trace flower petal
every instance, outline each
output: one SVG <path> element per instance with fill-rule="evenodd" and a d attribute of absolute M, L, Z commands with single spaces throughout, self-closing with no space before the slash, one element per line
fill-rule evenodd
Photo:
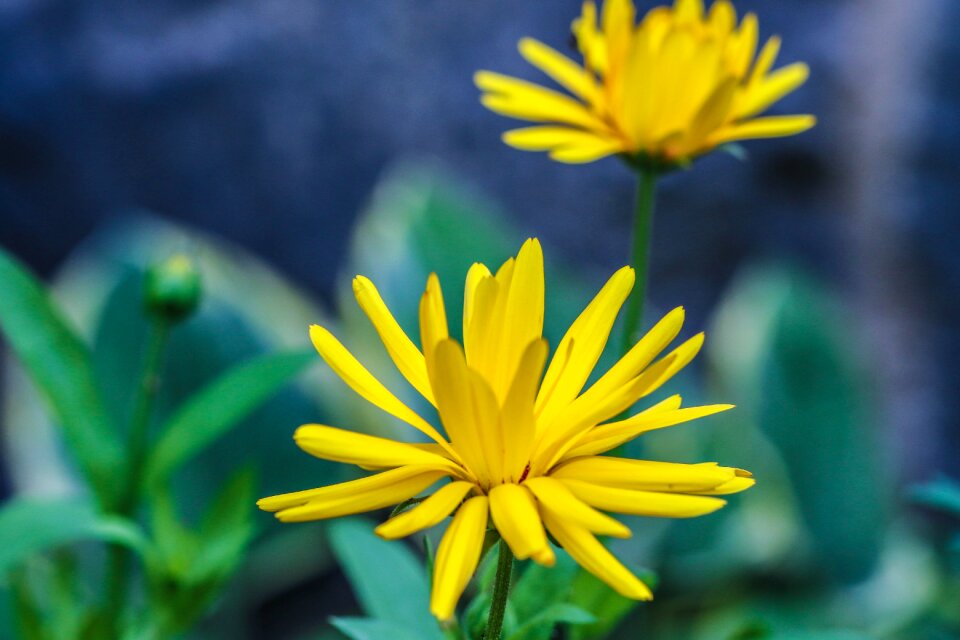
<path fill-rule="evenodd" d="M 608 127 L 585 105 L 563 94 L 523 80 L 488 71 L 479 71 L 474 76 L 475 85 L 485 92 L 480 101 L 488 108 L 502 115 L 524 120 L 565 123 L 596 131 L 608 131 Z"/>
<path fill-rule="evenodd" d="M 541 70 L 562 86 L 580 98 L 588 102 L 594 103 L 600 95 L 600 89 L 594 77 L 577 63 L 545 44 L 532 38 L 522 38 L 519 43 L 519 50 L 521 54 L 528 62 Z"/>
<path fill-rule="evenodd" d="M 467 585 L 478 564 L 487 526 L 488 512 L 488 500 L 486 496 L 479 496 L 470 499 L 461 506 L 443 537 L 438 549 L 434 566 L 433 583 L 430 608 L 432 614 L 442 621 L 453 618 L 457 602 Z"/>
<path fill-rule="evenodd" d="M 626 459 L 603 456 L 576 458 L 551 471 L 551 476 L 563 480 L 574 479 L 607 486 L 643 490 L 688 493 L 711 491 L 737 478 L 736 469 L 719 466 L 713 463 L 685 464 Z"/>
<path fill-rule="evenodd" d="M 795 63 L 782 68 L 758 81 L 745 92 L 738 105 L 736 116 L 740 119 L 750 117 L 764 111 L 773 104 L 805 83 L 809 76 L 809 67 L 803 63 Z"/>
<path fill-rule="evenodd" d="M 461 472 L 460 467 L 444 456 L 407 443 L 317 424 L 302 425 L 295 433 L 294 438 L 299 447 L 308 453 L 322 459 L 376 468 L 387 468 L 408 465 L 431 465 L 439 469 L 446 469 L 455 474 Z"/>
<path fill-rule="evenodd" d="M 448 326 L 443 298 L 439 280 L 435 273 L 431 273 L 428 279 L 426 288 L 421 298 L 419 309 L 421 340 L 425 362 L 431 362 L 433 351 L 438 343 L 449 337 Z"/>
<path fill-rule="evenodd" d="M 556 354 L 564 354 L 570 349 L 568 358 L 554 357 L 547 370 L 537 400 L 538 430 L 568 405 L 580 392 L 602 353 L 619 310 L 633 286 L 635 278 L 634 269 L 625 267 L 616 272 L 571 326 L 557 347 Z"/>
<path fill-rule="evenodd" d="M 564 456 L 570 458 L 603 453 L 632 440 L 643 433 L 680 424 L 734 408 L 734 405 L 708 405 L 654 413 L 643 412 L 625 420 L 597 426 L 586 433 L 575 447 Z"/>
<path fill-rule="evenodd" d="M 343 381 L 363 398 L 391 415 L 413 426 L 441 445 L 446 447 L 451 454 L 455 455 L 446 442 L 436 429 L 403 403 L 380 383 L 329 331 L 317 324 L 310 327 L 310 337 L 315 347 L 325 361 Z"/>
<path fill-rule="evenodd" d="M 653 596 L 648 587 L 644 584 L 616 559 L 587 529 L 571 523 L 548 512 L 544 512 L 544 520 L 550 532 L 563 547 L 582 567 L 625 597 L 640 600 L 651 600 Z"/>
<path fill-rule="evenodd" d="M 474 483 L 459 481 L 445 485 L 428 498 L 413 508 L 391 518 L 376 528 L 375 532 L 380 536 L 387 539 L 396 539 L 408 536 L 419 531 L 436 525 L 449 515 L 463 500 L 474 487 Z"/>
<path fill-rule="evenodd" d="M 434 401 L 427 374 L 424 356 L 399 325 L 387 307 L 373 283 L 363 276 L 357 276 L 353 281 L 353 291 L 359 305 L 373 324 L 388 353 L 400 372 L 421 395 L 433 404 Z"/>
<path fill-rule="evenodd" d="M 714 512 L 725 505 L 726 501 L 716 498 L 691 495 L 634 490 L 611 487 L 570 479 L 561 481 L 577 497 L 595 508 L 624 514 L 651 517 L 685 518 L 699 516 Z"/>
<path fill-rule="evenodd" d="M 812 128 L 816 123 L 816 118 L 811 115 L 794 115 L 790 116 L 772 116 L 748 120 L 742 123 L 731 125 L 715 133 L 709 140 L 710 144 L 716 146 L 738 140 L 783 137 L 797 134 Z"/>
<path fill-rule="evenodd" d="M 276 512 L 279 520 L 287 522 L 318 520 L 374 510 L 399 503 L 419 493 L 447 474 L 431 466 L 417 466 L 401 467 L 356 480 L 305 491 L 279 495 L 259 500 L 257 504 L 262 510 Z"/>
<path fill-rule="evenodd" d="M 516 557 L 521 560 L 532 558 L 541 565 L 554 566 L 555 556 L 548 542 L 538 510 L 532 494 L 525 486 L 514 484 L 503 484 L 495 487 L 489 492 L 490 510 L 494 523 Z"/>
<path fill-rule="evenodd" d="M 543 476 L 535 478 L 528 479 L 525 484 L 533 493 L 544 509 L 552 513 L 557 517 L 583 527 L 596 534 L 625 538 L 630 537 L 631 532 L 625 525 L 593 508 L 581 500 L 560 481 L 549 477 Z"/>
<path fill-rule="evenodd" d="M 637 342 L 627 353 L 580 397 L 590 400 L 607 396 L 642 372 L 678 335 L 684 323 L 685 311 L 679 306 L 666 315 Z"/>

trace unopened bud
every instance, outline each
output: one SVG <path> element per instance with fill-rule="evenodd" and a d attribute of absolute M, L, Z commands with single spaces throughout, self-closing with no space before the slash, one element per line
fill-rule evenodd
<path fill-rule="evenodd" d="M 182 321 L 191 315 L 196 309 L 202 297 L 202 286 L 200 274 L 192 260 L 184 254 L 176 254 L 161 262 L 152 266 L 147 270 L 145 278 L 145 305 L 149 314 L 174 322 Z"/>

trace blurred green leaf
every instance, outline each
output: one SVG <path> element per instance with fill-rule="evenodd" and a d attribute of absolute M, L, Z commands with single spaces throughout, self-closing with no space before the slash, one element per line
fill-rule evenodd
<path fill-rule="evenodd" d="M 766 265 L 748 270 L 735 281 L 717 316 L 710 347 L 711 363 L 725 400 L 738 405 L 738 420 L 753 419 L 783 458 L 797 506 L 810 533 L 811 551 L 819 564 L 818 571 L 845 583 L 862 579 L 872 570 L 880 554 L 889 499 L 888 485 L 880 471 L 876 428 L 871 420 L 868 372 L 862 369 L 856 346 L 858 335 L 839 302 L 816 281 L 801 272 L 782 266 Z M 751 469 L 762 474 L 763 467 Z M 759 460 L 760 467 L 770 463 Z"/>
<path fill-rule="evenodd" d="M 122 467 L 122 448 L 115 430 L 107 414 L 94 377 L 89 350 L 69 326 L 41 283 L 10 255 L 0 248 L 0 327 L 13 350 L 47 400 L 63 430 L 66 440 L 102 505 L 109 506 L 116 497 L 115 479 L 117 470 Z"/>
<path fill-rule="evenodd" d="M 47 638 L 44 628 L 43 614 L 37 597 L 31 588 L 26 570 L 18 570 L 12 575 L 10 579 L 17 634 L 21 640 L 43 640 Z"/>
<path fill-rule="evenodd" d="M 18 498 L 7 503 L 0 510 L 0 574 L 5 573 L 31 555 L 74 542 L 85 540 L 96 540 L 124 545 L 142 553 L 147 552 L 147 543 L 141 531 L 135 523 L 117 516 L 101 514 L 88 499 L 80 497 L 53 499 Z"/>
<path fill-rule="evenodd" d="M 960 518 L 960 485 L 946 477 L 941 477 L 931 482 L 914 488 L 911 495 L 915 502 L 946 512 Z"/>
<path fill-rule="evenodd" d="M 186 402 L 168 422 L 150 455 L 147 474 L 147 486 L 154 486 L 165 481 L 177 468 L 225 434 L 303 370 L 315 357 L 312 352 L 297 352 L 266 355 L 234 368 L 222 375 Z"/>
<path fill-rule="evenodd" d="M 331 523 L 329 531 L 333 549 L 365 612 L 378 620 L 396 624 L 416 632 L 419 639 L 443 638 L 436 620 L 429 614 L 429 597 L 428 582 L 421 561 L 400 541 L 387 542 L 377 537 L 373 532 L 374 524 L 358 519 L 343 519 Z"/>
<path fill-rule="evenodd" d="M 424 640 L 417 630 L 407 628 L 398 623 L 366 618 L 333 617 L 329 620 L 335 628 L 352 640 Z"/>
<path fill-rule="evenodd" d="M 553 606 L 567 603 L 579 568 L 569 555 L 558 549 L 556 566 L 548 568 L 532 563 L 524 570 L 511 589 L 510 602 L 517 619 L 522 626 L 514 633 L 524 632 L 518 637 L 527 640 L 548 640 L 551 636 L 551 632 L 556 623 L 566 621 L 561 619 L 540 619 L 537 624 L 530 626 L 530 621 L 537 619 Z M 585 624 L 594 622 L 591 614 L 591 620 L 578 624 Z"/>
<path fill-rule="evenodd" d="M 586 625 L 596 623 L 596 618 L 589 612 L 572 604 L 560 603 L 555 603 L 548 606 L 536 615 L 526 620 L 522 617 L 518 618 L 525 621 L 508 636 L 508 640 L 550 640 L 553 628 L 558 624 L 564 623 L 571 625 Z"/>
<path fill-rule="evenodd" d="M 571 628 L 570 640 L 598 640 L 607 636 L 632 611 L 638 606 L 640 602 L 622 596 L 603 582 L 581 568 L 574 580 L 570 601 L 596 618 L 596 623 Z M 635 571 L 638 577 L 653 589 L 656 584 L 656 576 L 648 571 Z"/>
<path fill-rule="evenodd" d="M 199 556 L 185 576 L 186 584 L 195 584 L 208 580 L 219 580 L 231 574 L 243 559 L 244 553 L 254 534 L 253 517 L 255 511 L 252 506 L 254 502 L 255 478 L 252 468 L 238 472 L 225 486 L 201 524 L 198 538 Z"/>

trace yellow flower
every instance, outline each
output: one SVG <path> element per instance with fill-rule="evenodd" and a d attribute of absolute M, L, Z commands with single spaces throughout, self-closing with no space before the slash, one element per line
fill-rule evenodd
<path fill-rule="evenodd" d="M 406 379 L 437 411 L 446 436 L 388 391 L 326 328 L 311 326 L 311 339 L 322 357 L 348 386 L 369 402 L 424 433 L 432 443 L 412 444 L 320 425 L 303 425 L 294 438 L 304 451 L 324 459 L 353 464 L 377 473 L 354 481 L 262 499 L 257 505 L 286 522 L 312 521 L 379 509 L 400 503 L 447 479 L 431 496 L 413 508 L 389 519 L 375 530 L 383 538 L 396 539 L 433 526 L 455 513 L 437 551 L 430 611 L 443 621 L 450 618 L 478 563 L 486 531 L 491 522 L 516 556 L 550 566 L 556 560 L 545 531 L 549 531 L 579 564 L 628 598 L 651 599 L 650 590 L 603 547 L 594 535 L 629 536 L 629 529 L 600 510 L 645 516 L 690 517 L 710 513 L 726 503 L 713 496 L 741 491 L 754 484 L 747 472 L 710 464 L 677 464 L 607 457 L 600 455 L 644 433 L 729 409 L 729 404 L 682 408 L 680 396 L 673 396 L 629 418 L 605 423 L 654 391 L 686 365 L 701 348 L 703 334 L 691 338 L 663 357 L 656 359 L 680 331 L 685 313 L 679 308 L 669 313 L 610 370 L 582 391 L 606 343 L 618 311 L 633 286 L 634 272 L 628 266 L 616 272 L 568 330 L 545 371 L 548 349 L 541 335 L 544 316 L 543 255 L 538 241 L 530 240 L 494 274 L 481 264 L 474 264 L 467 274 L 463 310 L 463 346 L 450 336 L 439 280 L 431 274 L 419 306 L 421 349 L 405 335 L 371 282 L 360 275 L 353 282 L 356 299 L 373 324 L 394 363 Z"/>
<path fill-rule="evenodd" d="M 549 152 L 552 159 L 569 163 L 589 162 L 617 153 L 669 166 L 684 163 L 725 143 L 746 139 L 788 136 L 807 130 L 816 123 L 811 115 L 755 117 L 804 83 L 809 73 L 806 64 L 796 63 L 771 72 L 780 47 L 780 38 L 771 36 L 757 56 L 758 22 L 754 13 L 747 14 L 738 26 L 735 10 L 729 0 L 717 0 L 706 14 L 702 0 L 676 0 L 673 7 L 654 7 L 636 27 L 633 0 L 606 0 L 598 27 L 596 5 L 590 1 L 584 3 L 581 17 L 573 22 L 573 33 L 584 62 L 582 66 L 537 40 L 526 38 L 518 43 L 521 55 L 568 91 L 573 97 L 522 80 L 483 70 L 474 76 L 485 106 L 501 115 L 548 124 L 505 132 L 504 142 L 519 149 Z"/>

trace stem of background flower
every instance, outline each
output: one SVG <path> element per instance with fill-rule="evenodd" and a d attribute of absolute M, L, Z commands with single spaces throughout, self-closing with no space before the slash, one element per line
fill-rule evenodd
<path fill-rule="evenodd" d="M 145 460 L 150 422 L 160 384 L 160 372 L 171 326 L 169 320 L 162 318 L 153 318 L 150 327 L 146 357 L 130 428 L 127 452 L 129 462 L 122 486 L 123 494 L 120 499 L 117 511 L 120 515 L 129 517 L 135 512 L 141 490 L 142 470 Z M 115 625 L 124 605 L 130 557 L 129 550 L 119 545 L 110 545 L 107 558 L 105 607 L 114 613 L 110 624 Z"/>
<path fill-rule="evenodd" d="M 484 640 L 500 640 L 502 632 L 504 616 L 511 582 L 514 556 L 505 541 L 501 540 L 499 546 L 498 562 L 486 631 L 484 635 Z"/>
<path fill-rule="evenodd" d="M 658 171 L 654 168 L 638 167 L 639 179 L 637 187 L 633 228 L 633 242 L 631 260 L 631 265 L 635 270 L 636 277 L 635 286 L 627 301 L 627 308 L 623 330 L 621 352 L 625 355 L 634 344 L 639 325 L 642 320 L 647 287 L 651 233 Z"/>

